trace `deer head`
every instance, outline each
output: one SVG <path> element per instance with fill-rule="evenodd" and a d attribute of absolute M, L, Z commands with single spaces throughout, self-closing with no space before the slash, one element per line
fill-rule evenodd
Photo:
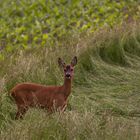
<path fill-rule="evenodd" d="M 58 62 L 59 66 L 63 68 L 64 72 L 64 75 L 66 79 L 71 79 L 73 77 L 74 71 L 74 67 L 77 63 L 77 57 L 76 56 L 74 57 L 73 58 L 70 64 L 68 65 L 66 65 L 64 61 L 60 58 L 58 58 Z"/>

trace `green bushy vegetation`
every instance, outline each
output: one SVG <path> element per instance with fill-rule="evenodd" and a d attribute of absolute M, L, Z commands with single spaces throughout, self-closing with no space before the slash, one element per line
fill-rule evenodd
<path fill-rule="evenodd" d="M 121 23 L 127 14 L 131 14 L 131 18 L 138 18 L 138 1 L 109 1 L 111 0 L 99 1 L 68 1 L 63 0 L 55 1 L 48 1 L 47 7 L 44 6 L 46 1 L 41 0 L 37 1 L 12 1 L 6 0 L 1 2 L 2 7 L 0 15 L 1 31 L 1 44 L 4 40 L 6 49 L 1 52 L 0 71 L 0 140 L 40 140 L 83 140 L 87 139 L 108 140 L 129 140 L 140 140 L 140 51 L 140 26 L 139 22 Z M 67 109 L 62 115 L 57 112 L 49 116 L 46 111 L 38 109 L 30 109 L 25 116 L 23 120 L 14 120 L 16 110 L 16 106 L 9 94 L 11 88 L 18 83 L 23 82 L 33 82 L 48 85 L 63 85 L 63 74 L 57 64 L 58 57 L 62 57 L 68 64 L 74 55 L 78 56 L 78 64 L 75 68 L 74 78 L 71 95 L 70 95 Z M 50 10 L 49 13 L 50 25 L 40 21 L 45 21 L 44 16 L 46 10 Z M 98 22 L 94 23 L 91 17 L 95 9 Z M 23 31 L 16 33 L 16 28 L 22 28 L 25 27 Z M 112 15 L 107 7 L 113 8 L 115 12 Z M 15 50 L 14 46 L 22 48 Z M 90 20 L 86 21 L 86 14 Z M 127 12 L 122 12 L 124 7 Z M 43 40 L 44 28 L 45 29 L 45 35 Z M 75 23 L 71 25 L 75 17 Z M 45 40 L 46 42 L 42 46 L 42 42 Z M 66 12 L 66 17 L 62 15 Z M 62 30 L 62 36 L 61 37 L 60 30 Z M 81 24 L 78 26 L 78 21 Z M 103 26 L 107 24 L 110 26 Z M 96 27 L 99 29 L 95 31 Z M 35 36 L 37 40 L 34 40 Z M 67 26 L 65 18 L 67 21 Z"/>
<path fill-rule="evenodd" d="M 14 1 L 8 0 L 2 0 L 0 4 L 1 8 L 0 11 L 0 26 L 1 24 L 0 33 L 0 40 L 1 48 L 5 48 L 9 52 L 16 48 L 24 48 L 26 49 L 30 47 L 36 47 L 40 46 L 42 47 L 46 47 L 46 44 L 50 44 L 51 47 L 54 46 L 54 42 L 58 41 L 60 39 L 64 36 L 69 34 L 72 35 L 83 32 L 94 32 L 98 28 L 104 26 L 108 26 L 112 27 L 115 24 L 122 23 L 123 20 L 131 20 L 139 18 L 140 13 L 139 2 L 136 0 L 129 0 L 125 1 L 117 0 L 119 1 L 105 0 L 99 0 L 101 1 L 95 0 L 68 0 L 70 1 L 64 0 L 37 0 L 39 1 L 31 0 L 12 0 Z"/>

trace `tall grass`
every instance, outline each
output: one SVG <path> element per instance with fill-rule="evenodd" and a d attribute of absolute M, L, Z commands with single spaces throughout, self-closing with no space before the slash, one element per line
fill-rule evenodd
<path fill-rule="evenodd" d="M 86 34 L 76 39 L 67 37 L 53 47 L 36 49 L 22 50 L 15 52 L 11 54 L 7 54 L 7 58 L 1 62 L 0 77 L 0 88 L 1 92 L 0 97 L 0 139 L 3 140 L 18 139 L 16 140 L 31 139 L 45 139 L 70 140 L 77 139 L 75 140 L 95 139 L 100 140 L 104 139 L 108 140 L 129 139 L 137 140 L 140 139 L 140 103 L 139 105 L 140 97 L 140 71 L 139 73 L 140 66 L 139 47 L 140 39 L 139 30 L 140 24 L 131 23 L 123 26 L 117 26 L 112 29 L 105 28 L 93 34 L 88 35 Z M 59 85 L 63 84 L 63 76 L 62 72 L 57 65 L 57 58 L 62 57 L 68 64 L 74 55 L 78 55 L 78 64 L 75 69 L 74 81 L 73 82 L 72 93 L 69 99 L 69 104 L 65 113 L 61 115 L 57 112 L 49 116 L 48 116 L 46 111 L 35 109 L 30 109 L 23 120 L 19 120 L 17 121 L 13 120 L 16 111 L 16 107 L 12 99 L 9 94 L 10 89 L 16 84 L 22 82 L 34 82 L 49 85 Z"/>

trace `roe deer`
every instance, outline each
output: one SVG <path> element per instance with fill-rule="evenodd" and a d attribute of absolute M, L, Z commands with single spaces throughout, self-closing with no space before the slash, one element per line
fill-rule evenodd
<path fill-rule="evenodd" d="M 63 68 L 64 72 L 64 84 L 61 86 L 48 86 L 32 83 L 24 83 L 18 84 L 11 90 L 11 94 L 15 101 L 17 106 L 18 110 L 16 114 L 16 118 L 14 119 L 23 118 L 23 116 L 29 108 L 30 107 L 34 107 L 38 106 L 38 107 L 47 109 L 49 113 L 50 112 L 51 113 L 55 110 L 53 109 L 57 109 L 63 112 L 65 109 L 67 105 L 67 99 L 71 92 L 71 83 L 73 78 L 74 68 L 74 67 L 77 63 L 77 57 L 75 56 L 72 60 L 70 65 L 66 65 L 62 59 L 60 57 L 58 60 L 58 64 Z"/>

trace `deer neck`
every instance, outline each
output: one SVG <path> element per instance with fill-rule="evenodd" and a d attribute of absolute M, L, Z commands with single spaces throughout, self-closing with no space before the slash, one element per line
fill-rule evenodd
<path fill-rule="evenodd" d="M 71 92 L 71 86 L 72 80 L 70 79 L 65 78 L 64 81 L 63 88 L 65 97 L 67 98 L 69 96 Z"/>

